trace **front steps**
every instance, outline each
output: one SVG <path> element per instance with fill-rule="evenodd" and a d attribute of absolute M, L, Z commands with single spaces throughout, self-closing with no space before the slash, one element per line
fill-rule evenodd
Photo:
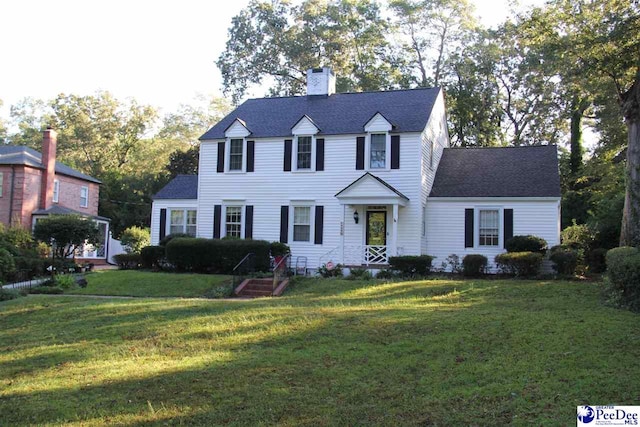
<path fill-rule="evenodd" d="M 244 280 L 235 290 L 234 292 L 238 297 L 255 298 L 273 296 L 278 296 L 282 294 L 289 282 L 287 278 L 280 282 L 274 290 L 273 285 L 273 278 L 253 278 Z"/>

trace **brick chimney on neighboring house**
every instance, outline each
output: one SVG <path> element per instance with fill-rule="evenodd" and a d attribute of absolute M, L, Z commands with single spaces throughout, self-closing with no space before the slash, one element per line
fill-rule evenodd
<path fill-rule="evenodd" d="M 41 186 L 40 209 L 48 209 L 52 206 L 53 200 L 53 194 L 55 174 L 56 153 L 57 139 L 57 133 L 49 127 L 43 132 L 42 159 L 42 164 L 45 169 L 43 172 L 41 182 Z"/>

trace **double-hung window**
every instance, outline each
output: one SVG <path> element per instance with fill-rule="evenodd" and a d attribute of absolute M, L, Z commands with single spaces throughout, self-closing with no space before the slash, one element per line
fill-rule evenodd
<path fill-rule="evenodd" d="M 227 237 L 241 238 L 242 218 L 242 206 L 226 206 L 225 225 L 225 233 Z"/>
<path fill-rule="evenodd" d="M 229 146 L 230 150 L 229 153 L 229 171 L 241 171 L 243 162 L 243 139 L 231 139 Z"/>
<path fill-rule="evenodd" d="M 84 208 L 88 207 L 88 197 L 89 191 L 88 187 L 84 186 L 82 188 L 81 186 L 80 197 L 80 207 Z"/>
<path fill-rule="evenodd" d="M 382 134 L 376 133 L 370 135 L 370 161 L 369 167 L 372 169 L 380 169 L 386 167 L 386 154 L 387 142 L 386 144 L 387 134 Z"/>
<path fill-rule="evenodd" d="M 298 136 L 297 139 L 297 170 L 310 170 L 312 163 L 312 136 Z"/>
<path fill-rule="evenodd" d="M 196 236 L 197 214 L 197 210 L 177 209 L 170 211 L 170 223 L 169 232 L 170 234 L 181 233 L 187 234 L 191 236 Z"/>
<path fill-rule="evenodd" d="M 53 197 L 52 199 L 53 203 L 58 203 L 59 201 L 59 190 L 60 184 L 58 179 L 54 180 L 53 191 Z"/>
<path fill-rule="evenodd" d="M 311 235 L 310 231 L 311 229 L 311 206 L 295 206 L 293 209 L 293 215 L 294 219 L 293 224 L 293 242 L 309 242 Z"/>
<path fill-rule="evenodd" d="M 494 209 L 490 210 L 479 210 L 479 246 L 499 246 L 499 211 Z"/>

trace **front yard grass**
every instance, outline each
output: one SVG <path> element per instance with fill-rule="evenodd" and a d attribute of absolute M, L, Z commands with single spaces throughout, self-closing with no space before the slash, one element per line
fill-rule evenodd
<path fill-rule="evenodd" d="M 202 297 L 211 289 L 220 286 L 231 286 L 232 276 L 220 275 L 188 274 L 177 274 L 157 272 L 126 270 L 104 270 L 85 275 L 88 283 L 87 288 L 75 288 L 64 293 L 95 295 L 148 297 Z"/>
<path fill-rule="evenodd" d="M 0 425 L 145 425 L 149 424 L 240 425 L 571 425 L 576 422 L 576 405 L 640 404 L 640 324 L 638 315 L 601 305 L 598 283 L 499 280 L 493 281 L 435 280 L 381 284 L 375 282 L 307 279 L 296 283 L 283 297 L 240 301 L 139 299 L 127 300 L 31 296 L 0 304 Z"/>

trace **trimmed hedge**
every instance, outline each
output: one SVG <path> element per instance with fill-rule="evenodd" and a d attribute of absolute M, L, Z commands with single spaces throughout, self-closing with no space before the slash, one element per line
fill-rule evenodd
<path fill-rule="evenodd" d="M 268 271 L 270 263 L 269 256 L 270 243 L 265 241 L 233 239 L 224 240 L 218 239 L 184 238 L 173 238 L 166 246 L 166 259 L 180 271 L 189 271 L 203 273 L 212 273 L 231 274 L 235 266 L 249 253 L 255 253 L 255 271 Z"/>
<path fill-rule="evenodd" d="M 532 277 L 537 275 L 542 264 L 543 258 L 542 254 L 528 251 L 530 252 L 509 252 L 500 254 L 495 257 L 495 261 L 499 270 L 507 274 L 512 274 L 519 277 Z"/>
<path fill-rule="evenodd" d="M 166 247 L 167 244 L 174 238 L 193 238 L 193 236 L 183 233 L 175 233 L 167 235 L 162 239 L 160 240 L 158 245 L 161 246 Z"/>
<path fill-rule="evenodd" d="M 605 293 L 606 292 L 610 301 L 619 306 L 628 308 L 633 311 L 640 311 L 640 250 L 632 247 L 622 247 L 609 250 L 606 256 L 607 272 Z"/>
<path fill-rule="evenodd" d="M 558 274 L 565 275 L 574 275 L 577 267 L 578 266 L 579 256 L 578 250 L 574 249 L 567 245 L 558 245 L 551 248 L 550 260 L 553 262 L 553 268 Z"/>
<path fill-rule="evenodd" d="M 142 267 L 148 269 L 159 269 L 162 261 L 165 257 L 165 247 L 161 246 L 147 246 L 141 249 L 140 254 Z"/>
<path fill-rule="evenodd" d="M 505 247 L 508 252 L 530 252 L 539 253 L 543 255 L 547 252 L 547 242 L 543 239 L 539 237 L 531 235 L 519 235 L 511 238 L 506 242 Z"/>
<path fill-rule="evenodd" d="M 421 276 L 429 274 L 431 269 L 433 257 L 428 255 L 422 255 L 418 256 L 401 256 L 389 257 L 390 268 L 395 271 L 399 271 L 404 276 L 410 276 L 417 275 Z"/>
<path fill-rule="evenodd" d="M 464 257 L 462 261 L 463 269 L 463 275 L 467 277 L 480 277 L 484 274 L 488 264 L 488 260 L 486 256 L 479 254 L 469 254 Z"/>
<path fill-rule="evenodd" d="M 113 256 L 114 261 L 115 261 L 119 268 L 124 270 L 135 269 L 139 268 L 141 262 L 141 258 L 140 254 L 132 253 L 124 253 L 118 254 Z"/>

